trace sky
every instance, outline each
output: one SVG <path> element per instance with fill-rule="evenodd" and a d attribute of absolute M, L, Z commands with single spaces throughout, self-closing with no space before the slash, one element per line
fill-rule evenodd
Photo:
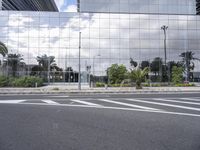
<path fill-rule="evenodd" d="M 77 10 L 76 0 L 55 0 L 55 1 L 60 12 L 76 12 Z"/>

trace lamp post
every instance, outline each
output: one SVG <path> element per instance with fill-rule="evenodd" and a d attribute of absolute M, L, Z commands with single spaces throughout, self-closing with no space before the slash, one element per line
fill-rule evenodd
<path fill-rule="evenodd" d="M 167 62 L 166 64 L 167 58 L 166 45 L 166 31 L 168 28 L 168 26 L 164 25 L 161 27 L 161 30 L 165 31 L 164 32 L 164 59 L 165 71 L 168 71 L 166 70 L 167 66 L 166 68 Z"/>
<path fill-rule="evenodd" d="M 80 59 L 81 55 L 81 32 L 79 32 L 79 70 L 78 83 L 78 89 L 81 90 L 81 63 Z"/>

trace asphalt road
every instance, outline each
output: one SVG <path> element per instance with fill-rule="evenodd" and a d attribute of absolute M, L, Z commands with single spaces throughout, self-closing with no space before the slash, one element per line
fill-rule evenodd
<path fill-rule="evenodd" d="M 102 94 L 96 95 L 93 94 L 89 95 L 0 95 L 0 150 L 200 150 L 200 94 L 195 93 L 189 94 L 125 94 L 127 95 L 120 94 L 106 95 Z"/>

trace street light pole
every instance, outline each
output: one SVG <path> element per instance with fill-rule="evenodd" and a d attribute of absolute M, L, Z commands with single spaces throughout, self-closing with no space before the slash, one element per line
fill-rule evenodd
<path fill-rule="evenodd" d="M 78 89 L 81 90 L 81 63 L 80 59 L 81 55 L 81 32 L 79 32 L 79 72 L 78 83 L 79 81 L 78 85 Z"/>
<path fill-rule="evenodd" d="M 165 57 L 164 55 L 165 59 L 164 57 L 165 61 L 164 59 L 165 71 L 166 71 L 167 66 L 166 68 L 167 62 L 167 58 L 166 45 L 166 31 L 168 28 L 168 26 L 164 25 L 160 28 L 164 31 L 164 53 Z M 168 74 L 168 76 L 169 76 L 169 75 Z"/>

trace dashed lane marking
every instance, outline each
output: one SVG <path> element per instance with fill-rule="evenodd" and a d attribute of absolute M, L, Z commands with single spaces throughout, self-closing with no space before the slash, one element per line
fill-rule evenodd
<path fill-rule="evenodd" d="M 56 102 L 51 100 L 41 100 L 44 102 L 50 104 L 60 104 Z"/>
<path fill-rule="evenodd" d="M 76 100 L 72 99 L 74 100 L 71 99 L 71 101 L 83 104 L 87 105 L 96 106 L 101 106 L 101 105 L 89 102 L 88 102 L 81 100 Z"/>
<path fill-rule="evenodd" d="M 164 106 L 172 107 L 184 109 L 191 110 L 200 111 L 200 109 L 198 108 L 191 107 L 179 105 L 176 105 L 164 103 L 154 102 L 142 100 L 132 99 L 124 99 L 126 100 L 134 102 L 138 102 L 143 103 L 152 104 Z"/>
<path fill-rule="evenodd" d="M 156 109 L 154 108 L 148 107 L 137 105 L 127 103 L 114 101 L 112 100 L 102 99 L 98 99 L 98 100 L 110 103 L 119 104 L 120 105 L 132 107 L 137 108 L 151 110 L 158 110 L 160 109 Z"/>

